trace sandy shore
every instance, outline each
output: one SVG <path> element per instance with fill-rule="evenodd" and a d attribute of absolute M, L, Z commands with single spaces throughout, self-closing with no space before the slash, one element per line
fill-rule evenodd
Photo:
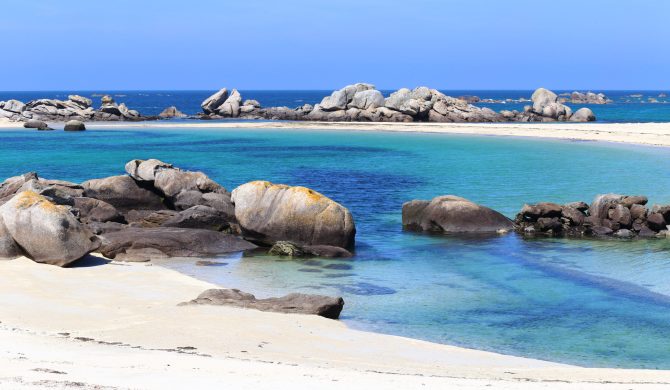
<path fill-rule="evenodd" d="M 246 122 L 232 121 L 217 121 L 184 122 L 174 121 L 151 121 L 134 123 L 128 122 L 95 122 L 87 123 L 88 129 L 145 128 L 191 128 L 290 129 L 368 131 L 409 132 L 499 136 L 529 137 L 586 141 L 598 141 L 659 146 L 670 146 L 670 123 L 380 123 L 358 122 L 312 122 L 250 121 Z M 23 128 L 20 123 L 0 120 L 0 128 L 7 129 Z M 62 123 L 49 123 L 54 129 L 62 128 Z"/>
<path fill-rule="evenodd" d="M 81 267 L 66 269 L 38 264 L 26 259 L 0 261 L 0 388 L 33 388 L 44 386 L 70 388 L 245 388 L 262 389 L 319 387 L 324 388 L 477 388 L 530 389 L 605 388 L 609 389 L 660 388 L 670 385 L 670 371 L 587 369 L 353 330 L 339 322 L 314 316 L 280 314 L 213 306 L 176 306 L 180 302 L 193 298 L 212 285 L 152 264 L 107 263 L 91 256 Z"/>

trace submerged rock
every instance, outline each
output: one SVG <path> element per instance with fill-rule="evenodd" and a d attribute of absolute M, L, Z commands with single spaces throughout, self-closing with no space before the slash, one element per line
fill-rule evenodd
<path fill-rule="evenodd" d="M 235 215 L 242 229 L 244 236 L 256 241 L 271 245 L 278 241 L 291 241 L 301 245 L 329 245 L 344 248 L 353 247 L 356 232 L 353 218 L 348 209 L 319 193 L 304 187 L 294 187 L 262 181 L 254 181 L 240 186 L 233 190 L 231 199 L 235 207 Z"/>
<path fill-rule="evenodd" d="M 515 227 L 512 221 L 495 210 L 482 206 L 463 198 L 451 195 L 434 197 L 431 201 L 423 200 L 413 200 L 402 205 L 402 223 L 405 228 L 412 230 L 454 233 L 492 233 L 511 230 Z"/>
<path fill-rule="evenodd" d="M 331 297 L 319 295 L 314 295 L 294 293 L 278 298 L 257 299 L 254 295 L 246 293 L 236 289 L 209 289 L 200 294 L 197 298 L 191 301 L 183 303 L 179 305 L 220 305 L 274 312 L 287 313 L 292 313 L 316 315 L 331 319 L 338 319 L 344 305 L 344 300 L 340 297 Z"/>

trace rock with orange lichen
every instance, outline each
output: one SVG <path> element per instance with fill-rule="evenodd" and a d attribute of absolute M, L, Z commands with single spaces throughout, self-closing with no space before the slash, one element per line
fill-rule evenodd
<path fill-rule="evenodd" d="M 294 187 L 262 181 L 255 181 L 238 186 L 232 193 L 232 200 L 235 206 L 235 215 L 241 227 L 244 236 L 248 239 L 266 244 L 273 244 L 278 241 L 290 241 L 303 245 L 327 245 L 345 248 L 353 248 L 356 232 L 353 218 L 349 210 L 336 202 L 317 192 L 305 187 Z"/>
<path fill-rule="evenodd" d="M 45 197 L 31 191 L 22 191 L 17 194 L 0 208 L 0 217 L 3 223 L 3 227 L 0 231 L 3 243 L 7 241 L 9 235 L 26 256 L 37 262 L 60 266 L 65 266 L 79 259 L 100 246 L 100 240 L 94 235 L 77 220 L 67 207 L 54 204 Z"/>

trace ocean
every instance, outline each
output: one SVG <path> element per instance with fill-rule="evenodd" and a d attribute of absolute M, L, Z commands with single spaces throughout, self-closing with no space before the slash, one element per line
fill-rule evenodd
<path fill-rule="evenodd" d="M 372 132 L 187 128 L 100 130 L 92 126 L 86 132 L 3 131 L 0 135 L 0 178 L 35 170 L 43 177 L 77 181 L 123 173 L 124 163 L 133 158 L 157 158 L 187 169 L 203 171 L 230 190 L 243 183 L 259 179 L 314 188 L 352 210 L 358 231 L 355 257 L 351 259 L 320 259 L 292 260 L 265 255 L 220 257 L 221 266 L 195 266 L 195 259 L 163 261 L 159 263 L 194 277 L 267 297 L 296 292 L 343 296 L 346 302 L 341 320 L 355 328 L 516 355 L 594 367 L 670 368 L 670 240 L 525 239 L 514 234 L 484 238 L 417 234 L 401 230 L 401 203 L 413 199 L 428 199 L 441 194 L 456 194 L 514 216 L 526 202 L 550 201 L 562 203 L 581 200 L 590 202 L 597 193 L 647 194 L 651 203 L 670 204 L 669 149 L 592 142 L 475 136 Z"/>
<path fill-rule="evenodd" d="M 20 92 L 0 92 L 0 101 L 15 99 L 25 102 L 35 99 L 44 98 L 67 99 L 68 94 L 78 94 L 93 99 L 95 107 L 99 107 L 101 95 L 109 94 L 119 103 L 124 102 L 129 108 L 138 110 L 145 115 L 157 115 L 166 107 L 174 105 L 186 114 L 193 115 L 201 111 L 200 103 L 215 91 L 102 91 L 42 91 Z M 606 91 L 601 91 L 612 100 L 612 104 L 601 105 L 567 104 L 575 110 L 582 107 L 592 108 L 599 122 L 670 122 L 670 98 L 662 97 L 664 93 L 670 95 L 670 91 Z M 329 95 L 332 91 L 323 90 L 299 91 L 283 91 L 241 90 L 242 98 L 259 100 L 262 106 L 285 106 L 293 108 L 306 104 L 315 104 L 320 102 L 323 97 Z M 483 99 L 492 99 L 496 101 L 529 99 L 533 91 L 528 90 L 506 91 L 462 90 L 445 90 L 441 92 L 451 96 L 477 96 Z M 496 111 L 505 110 L 521 110 L 529 102 L 509 102 L 505 103 L 476 103 L 477 106 L 488 107 Z M 554 90 L 557 94 L 569 93 L 573 91 Z M 393 91 L 385 90 L 383 95 L 387 96 Z"/>

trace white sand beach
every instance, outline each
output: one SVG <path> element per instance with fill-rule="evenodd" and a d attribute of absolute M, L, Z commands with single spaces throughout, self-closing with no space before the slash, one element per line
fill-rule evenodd
<path fill-rule="evenodd" d="M 20 389 L 47 386 L 61 388 L 248 388 L 258 389 L 297 388 L 373 388 L 378 389 L 443 388 L 562 389 L 584 388 L 609 389 L 667 388 L 670 384 L 670 371 L 587 369 L 348 329 L 340 322 L 315 316 L 271 313 L 216 306 L 176 306 L 179 302 L 190 300 L 212 285 L 150 263 L 103 263 L 99 258 L 89 257 L 87 266 L 64 268 L 38 264 L 24 258 L 0 262 L 0 388 Z"/>
<path fill-rule="evenodd" d="M 149 121 L 147 122 L 92 122 L 87 124 L 88 129 L 145 128 L 210 128 L 233 129 L 276 129 L 321 130 L 374 131 L 435 133 L 493 136 L 527 137 L 584 141 L 597 141 L 636 144 L 652 146 L 670 146 L 670 123 L 533 123 L 380 123 L 358 122 L 251 121 L 245 122 L 233 121 L 227 122 L 223 121 L 215 122 L 206 121 L 196 122 L 162 121 Z M 7 129 L 23 128 L 21 123 L 0 120 L 0 128 Z M 54 129 L 62 129 L 63 123 L 49 123 Z M 25 131 L 35 131 L 30 128 Z"/>

